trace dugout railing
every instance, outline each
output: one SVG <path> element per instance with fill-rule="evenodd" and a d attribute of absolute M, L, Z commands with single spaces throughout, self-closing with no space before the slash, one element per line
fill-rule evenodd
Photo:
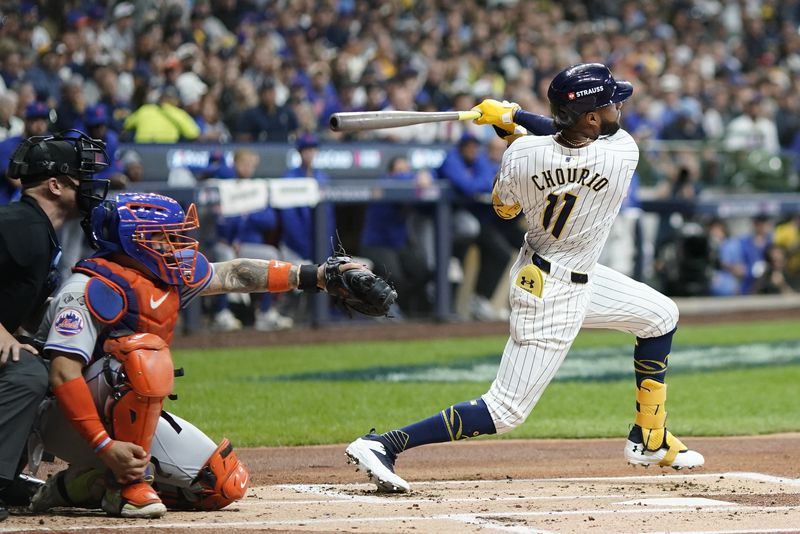
<path fill-rule="evenodd" d="M 761 155 L 750 157 L 742 153 L 720 153 L 716 145 L 709 143 L 648 142 L 642 144 L 642 156 L 639 168 L 641 184 L 639 205 L 644 212 L 660 214 L 677 212 L 692 217 L 746 218 L 764 214 L 779 220 L 800 213 L 800 193 L 796 192 L 796 174 L 791 156 L 779 156 L 780 161 Z M 397 202 L 430 206 L 434 214 L 436 231 L 435 293 L 433 314 L 434 320 L 447 321 L 457 318 L 453 308 L 452 290 L 447 271 L 451 253 L 451 218 L 453 204 L 470 201 L 453 192 L 447 183 L 438 183 L 423 192 L 412 185 L 375 179 L 384 173 L 386 162 L 396 155 L 408 156 L 415 168 L 434 168 L 440 164 L 450 146 L 445 145 L 429 146 L 402 145 L 375 143 L 356 146 L 346 144 L 322 146 L 318 158 L 322 168 L 332 176 L 332 183 L 321 191 L 315 213 L 328 202 L 338 206 L 357 206 L 375 202 Z M 235 150 L 244 146 L 263 155 L 257 174 L 280 179 L 281 173 L 297 163 L 297 151 L 284 145 L 247 145 L 123 145 L 121 151 L 133 149 L 143 155 L 147 178 L 159 178 L 133 185 L 138 189 L 162 191 L 188 203 L 192 200 L 211 213 L 219 199 L 215 186 L 202 183 L 190 187 L 170 186 L 169 172 L 182 167 L 195 170 L 209 168 L 214 160 L 230 161 Z M 655 181 L 660 180 L 686 155 L 693 155 L 700 164 L 703 192 L 691 200 L 653 197 Z M 314 261 L 322 261 L 331 253 L 331 244 L 325 236 L 329 235 L 324 217 L 314 217 Z M 313 300 L 310 320 L 313 325 L 322 325 L 330 321 L 328 299 L 321 295 Z M 771 187 L 772 192 L 757 192 L 760 187 Z M 473 201 L 486 203 L 488 199 L 480 198 Z M 741 164 L 742 158 L 750 162 Z"/>

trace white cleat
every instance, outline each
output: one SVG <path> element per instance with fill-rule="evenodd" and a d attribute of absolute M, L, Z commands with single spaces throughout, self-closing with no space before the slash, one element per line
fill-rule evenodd
<path fill-rule="evenodd" d="M 704 457 L 699 453 L 695 451 L 687 449 L 680 450 L 672 461 L 666 460 L 669 450 L 666 446 L 654 451 L 649 451 L 645 449 L 642 443 L 636 443 L 628 439 L 625 446 L 624 453 L 627 462 L 632 465 L 641 465 L 646 468 L 652 465 L 658 465 L 662 467 L 671 467 L 677 470 L 685 468 L 691 469 L 704 466 Z"/>
<path fill-rule="evenodd" d="M 405 493 L 410 491 L 410 484 L 394 473 L 394 457 L 377 438 L 376 434 L 369 434 L 352 442 L 345 451 L 349 463 L 355 463 L 357 468 L 365 471 L 371 481 L 376 484 L 378 490 L 383 492 L 398 493 Z"/>

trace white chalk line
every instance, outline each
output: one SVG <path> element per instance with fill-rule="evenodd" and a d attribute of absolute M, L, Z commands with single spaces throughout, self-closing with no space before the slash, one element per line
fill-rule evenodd
<path fill-rule="evenodd" d="M 686 479 L 708 479 L 712 478 L 743 479 L 800 487 L 800 479 L 793 479 L 752 472 L 727 472 L 723 473 L 702 473 L 639 475 L 611 477 L 585 477 L 479 480 L 468 481 L 464 480 L 432 481 L 414 482 L 413 486 L 469 485 L 474 486 L 483 483 L 536 484 L 546 484 L 570 482 L 647 481 L 664 481 Z M 275 486 L 303 493 L 326 496 L 346 500 L 351 500 L 364 503 L 379 503 L 416 502 L 404 497 L 388 497 L 384 495 L 353 495 L 339 490 L 345 485 L 319 484 L 290 484 Z M 370 484 L 362 484 L 363 487 L 375 487 Z M 429 502 L 429 500 L 423 499 L 418 502 Z M 574 498 L 582 498 L 580 495 Z"/>
<path fill-rule="evenodd" d="M 717 506 L 697 507 L 686 507 L 641 508 L 631 509 L 601 510 L 594 509 L 586 510 L 518 512 L 493 512 L 469 514 L 440 514 L 428 516 L 399 516 L 362 518 L 344 517 L 340 518 L 240 521 L 198 522 L 181 522 L 173 523 L 151 522 L 140 524 L 108 525 L 106 522 L 94 525 L 86 525 L 67 527 L 58 527 L 57 530 L 70 531 L 81 531 L 99 529 L 108 529 L 121 530 L 133 528 L 183 529 L 200 528 L 222 528 L 276 526 L 299 526 L 341 523 L 379 523 L 403 521 L 438 521 L 447 520 L 463 522 L 465 518 L 491 522 L 493 517 L 500 521 L 509 517 L 526 518 L 589 515 L 593 516 L 608 515 L 629 515 L 686 512 L 696 514 L 707 512 L 715 513 L 720 512 L 729 513 L 732 509 L 728 506 Z M 780 506 L 774 507 L 740 506 L 735 509 L 740 513 L 763 511 L 767 509 L 773 512 L 792 511 L 800 511 L 800 506 Z M 29 528 L 1 528 L 0 532 L 28 532 L 51 531 L 53 527 L 40 526 Z M 778 529 L 772 532 L 782 532 Z"/>
<path fill-rule="evenodd" d="M 768 533 L 785 534 L 800 533 L 800 529 L 790 528 L 766 528 L 764 529 L 729 530 L 717 530 L 709 531 L 705 530 L 701 531 L 682 531 L 678 532 L 674 531 L 656 531 L 644 533 L 638 532 L 635 534 L 770 534 Z"/>
<path fill-rule="evenodd" d="M 340 500 L 348 500 L 360 503 L 391 505 L 408 504 L 483 502 L 481 501 L 498 502 L 550 501 L 567 500 L 611 499 L 631 497 L 632 496 L 624 494 L 570 495 L 554 496 L 524 496 L 488 497 L 438 498 L 434 499 L 426 498 L 416 498 L 397 495 L 389 496 L 357 495 L 342 492 L 329 488 L 319 488 L 312 485 L 284 485 L 279 487 L 309 494 L 325 496 Z M 331 500 L 276 500 L 261 500 L 257 502 L 237 503 L 239 505 L 255 506 L 261 503 L 278 504 L 298 504 L 302 505 L 331 503 Z M 669 493 L 656 493 L 642 494 L 636 493 L 643 498 L 667 497 Z"/>
<path fill-rule="evenodd" d="M 586 515 L 633 514 L 728 512 L 733 508 L 726 503 L 717 506 L 663 507 L 638 507 L 633 509 L 508 512 L 469 514 L 442 514 L 430 516 L 403 516 L 360 518 L 341 518 L 278 520 L 162 523 L 153 521 L 142 524 L 110 525 L 106 522 L 95 525 L 83 525 L 57 528 L 64 531 L 83 531 L 99 529 L 123 530 L 133 528 L 175 529 L 204 528 L 221 528 L 320 525 L 340 522 L 357 523 L 408 521 L 453 521 L 481 526 L 505 532 L 525 532 L 535 534 L 553 534 L 546 531 L 511 525 L 499 525 L 495 522 L 508 517 L 530 518 L 541 517 Z M 729 472 L 722 473 L 671 474 L 626 476 L 618 477 L 585 477 L 466 481 L 462 480 L 421 482 L 414 485 L 434 485 L 449 484 L 460 485 L 490 482 L 543 483 L 626 481 L 637 480 L 663 480 L 717 478 L 737 478 L 800 487 L 800 480 L 751 472 Z M 274 487 L 288 489 L 293 491 L 361 502 L 374 502 L 394 504 L 475 501 L 479 500 L 510 501 L 591 498 L 604 498 L 600 496 L 567 496 L 557 497 L 553 496 L 463 499 L 416 499 L 356 496 L 335 491 L 336 487 L 353 487 L 353 485 L 278 485 Z M 800 506 L 784 506 L 772 507 L 735 505 L 738 513 L 770 511 L 800 511 Z M 738 534 L 746 532 L 763 533 L 800 532 L 796 529 L 749 529 L 742 531 L 696 531 L 696 534 Z M 40 526 L 36 527 L 0 528 L 0 533 L 13 532 L 36 532 L 51 531 L 52 527 Z M 260 500 L 256 505 L 264 506 L 287 503 L 280 500 Z M 308 504 L 312 502 L 324 504 L 337 501 L 325 500 L 321 501 L 291 501 L 300 504 Z"/>

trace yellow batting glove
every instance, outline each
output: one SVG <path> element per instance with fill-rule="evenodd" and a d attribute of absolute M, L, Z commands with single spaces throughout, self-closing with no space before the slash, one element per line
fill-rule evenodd
<path fill-rule="evenodd" d="M 493 186 L 492 197 L 492 206 L 496 214 L 501 218 L 505 220 L 509 220 L 515 218 L 521 211 L 521 205 L 517 202 L 509 206 L 504 204 L 499 198 Z"/>
<path fill-rule="evenodd" d="M 509 129 L 513 129 L 515 125 L 513 118 L 514 112 L 521 108 L 518 104 L 506 101 L 499 101 L 491 99 L 486 99 L 476 106 L 472 108 L 472 110 L 481 112 L 481 116 L 473 121 L 476 125 L 492 125 Z"/>

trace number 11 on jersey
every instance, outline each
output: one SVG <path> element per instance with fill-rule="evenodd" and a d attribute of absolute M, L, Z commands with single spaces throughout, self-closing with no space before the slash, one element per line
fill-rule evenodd
<path fill-rule="evenodd" d="M 578 198 L 576 195 L 569 193 L 563 193 L 563 195 L 557 195 L 550 193 L 547 198 L 547 205 L 544 212 L 542 222 L 544 228 L 547 232 L 550 226 L 557 207 L 561 205 L 550 233 L 558 240 Z M 563 196 L 563 204 L 560 203 Z"/>

